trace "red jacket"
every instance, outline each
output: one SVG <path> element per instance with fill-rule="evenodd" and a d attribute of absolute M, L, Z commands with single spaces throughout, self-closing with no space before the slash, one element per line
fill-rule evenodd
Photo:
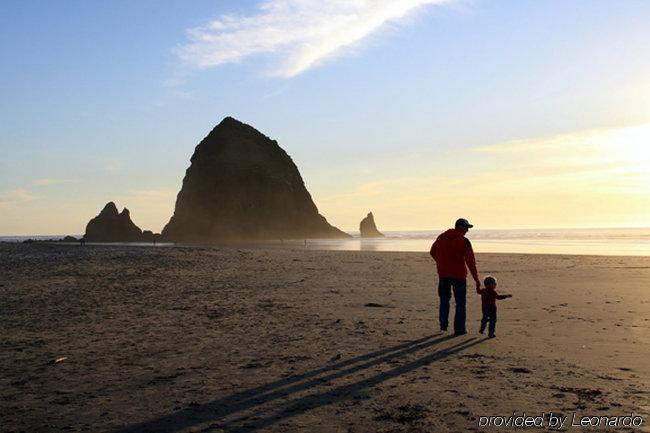
<path fill-rule="evenodd" d="M 486 308 L 496 308 L 496 299 L 501 300 L 509 297 L 505 295 L 500 295 L 493 289 L 488 288 L 478 289 L 478 293 L 481 295 L 482 301 L 482 307 Z"/>
<path fill-rule="evenodd" d="M 436 262 L 438 275 L 443 278 L 466 279 L 467 275 L 466 264 L 469 269 L 474 279 L 478 282 L 478 272 L 476 266 L 476 262 L 471 243 L 461 232 L 455 229 L 450 229 L 440 235 L 432 245 L 430 252 L 431 255 Z"/>

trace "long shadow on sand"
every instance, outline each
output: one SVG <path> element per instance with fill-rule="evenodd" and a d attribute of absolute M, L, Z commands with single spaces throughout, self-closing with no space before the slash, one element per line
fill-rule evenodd
<path fill-rule="evenodd" d="M 116 431 L 116 433 L 140 433 L 149 432 L 172 433 L 194 426 L 210 422 L 210 426 L 206 426 L 207 430 L 219 428 L 229 432 L 248 432 L 266 428 L 280 421 L 319 407 L 362 396 L 364 391 L 383 382 L 469 348 L 485 340 L 472 338 L 434 352 L 392 369 L 355 382 L 345 384 L 329 390 L 295 397 L 272 408 L 264 405 L 319 386 L 330 385 L 335 380 L 431 347 L 453 338 L 436 334 L 332 364 L 298 375 L 288 377 L 254 388 L 237 393 L 194 407 L 187 408 L 162 417 L 139 423 L 130 425 Z M 250 409 L 255 409 L 255 419 L 248 415 L 229 421 L 224 418 Z M 264 412 L 274 412 L 268 416 L 260 417 Z"/>

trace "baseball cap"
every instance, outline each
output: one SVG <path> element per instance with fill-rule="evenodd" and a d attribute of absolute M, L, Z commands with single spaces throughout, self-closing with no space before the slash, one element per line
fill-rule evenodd
<path fill-rule="evenodd" d="M 468 220 L 464 218 L 460 218 L 456 221 L 455 226 L 461 226 L 469 228 L 472 228 L 473 226 L 474 225 L 470 224 Z"/>

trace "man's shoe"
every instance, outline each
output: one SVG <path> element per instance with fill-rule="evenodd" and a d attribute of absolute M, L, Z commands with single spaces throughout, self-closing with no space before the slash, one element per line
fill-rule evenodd
<path fill-rule="evenodd" d="M 459 336 L 467 334 L 467 332 L 465 331 L 455 331 L 454 334 L 455 336 Z"/>
<path fill-rule="evenodd" d="M 494 334 L 489 334 L 488 338 L 489 337 L 490 338 L 494 338 L 497 336 Z"/>
<path fill-rule="evenodd" d="M 440 331 L 447 331 L 448 327 L 447 329 L 447 326 L 441 326 L 440 329 Z"/>

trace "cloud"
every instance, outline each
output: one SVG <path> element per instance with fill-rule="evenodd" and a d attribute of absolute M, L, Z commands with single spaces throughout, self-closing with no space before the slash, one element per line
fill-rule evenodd
<path fill-rule="evenodd" d="M 193 93 L 183 88 L 186 84 L 185 79 L 180 77 L 174 77 L 172 78 L 166 79 L 161 82 L 162 86 L 167 89 L 175 96 L 182 99 L 193 99 Z"/>
<path fill-rule="evenodd" d="M 174 89 L 182 86 L 185 85 L 185 80 L 177 77 L 172 78 L 166 79 L 161 82 L 162 86 L 169 89 Z"/>
<path fill-rule="evenodd" d="M 626 127 L 586 130 L 546 137 L 510 141 L 476 148 L 473 150 L 483 155 L 485 161 L 507 166 L 511 174 L 530 179 L 536 175 L 547 177 L 557 182 L 580 179 L 584 181 L 592 181 L 596 179 L 607 179 L 609 186 L 624 187 L 633 190 L 650 190 L 650 152 L 646 146 L 650 141 L 650 123 Z"/>
<path fill-rule="evenodd" d="M 36 198 L 30 192 L 22 188 L 20 188 L 4 193 L 0 193 L 0 207 L 9 204 L 26 202 L 34 200 Z"/>
<path fill-rule="evenodd" d="M 257 14 L 249 16 L 225 15 L 202 26 L 188 30 L 188 42 L 176 48 L 178 56 L 191 65 L 203 68 L 238 62 L 248 57 L 262 55 L 272 55 L 279 57 L 279 64 L 272 70 L 273 75 L 288 77 L 296 76 L 325 59 L 330 58 L 355 45 L 387 24 L 397 22 L 429 5 L 448 3 L 452 0 L 265 0 L 259 6 Z"/>
<path fill-rule="evenodd" d="M 442 169 L 451 162 L 444 160 L 432 161 L 432 172 L 441 173 L 435 176 L 424 175 L 382 176 L 373 181 L 352 185 L 347 190 L 334 194 L 315 194 L 320 211 L 338 225 L 348 228 L 357 227 L 363 213 L 372 210 L 387 230 L 440 227 L 461 215 L 480 221 L 481 227 L 537 227 L 646 225 L 650 200 L 650 123 L 629 127 L 587 130 L 557 135 L 504 142 L 467 149 L 456 155 L 455 165 L 457 175 Z M 403 165 L 412 171 L 413 163 Z"/>
<path fill-rule="evenodd" d="M 46 178 L 43 178 L 39 179 L 35 179 L 32 183 L 36 186 L 47 186 L 66 183 L 73 183 L 77 182 L 77 180 L 71 179 L 62 179 Z"/>
<path fill-rule="evenodd" d="M 104 162 L 104 170 L 112 174 L 116 174 L 122 171 L 124 167 L 124 163 L 122 161 L 118 160 L 108 160 Z"/>
<path fill-rule="evenodd" d="M 186 99 L 190 100 L 194 98 L 194 94 L 192 92 L 184 90 L 176 90 L 172 92 L 173 95 L 181 99 Z"/>

